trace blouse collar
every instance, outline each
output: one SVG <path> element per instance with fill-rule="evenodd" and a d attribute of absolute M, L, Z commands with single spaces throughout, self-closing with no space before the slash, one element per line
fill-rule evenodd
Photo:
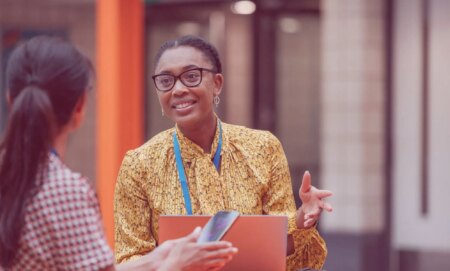
<path fill-rule="evenodd" d="M 211 159 L 213 159 L 215 152 L 217 148 L 219 136 L 219 124 L 220 120 L 216 115 L 216 128 L 213 142 L 211 148 L 211 153 L 205 153 L 203 149 L 195 143 L 185 136 L 183 134 L 180 130 L 177 125 L 175 126 L 177 137 L 179 141 L 182 154 L 182 157 L 184 161 L 192 160 L 199 157 L 210 156 Z M 222 141 L 223 139 L 223 132 L 222 134 Z"/>

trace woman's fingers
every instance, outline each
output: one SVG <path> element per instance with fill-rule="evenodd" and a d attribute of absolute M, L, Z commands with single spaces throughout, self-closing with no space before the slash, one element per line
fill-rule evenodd
<path fill-rule="evenodd" d="M 224 244 L 217 244 L 217 246 L 208 246 L 205 244 L 197 244 L 200 254 L 197 254 L 198 266 L 202 266 L 199 270 L 219 270 L 228 262 L 229 262 L 238 251 L 236 247 L 227 247 L 219 249 L 211 250 L 211 248 L 223 245 Z M 229 243 L 227 242 L 214 242 L 217 243 Z"/>
<path fill-rule="evenodd" d="M 306 193 L 310 191 L 311 187 L 311 177 L 309 171 L 305 171 L 304 175 L 303 176 L 301 185 L 299 190 L 300 194 L 302 193 Z"/>
<path fill-rule="evenodd" d="M 200 235 L 201 231 L 201 227 L 196 227 L 193 232 L 192 232 L 188 235 L 186 236 L 186 240 L 189 241 L 196 241 Z"/>
<path fill-rule="evenodd" d="M 318 217 L 319 217 L 321 213 L 321 209 L 318 208 L 316 211 L 306 214 L 304 218 L 305 220 L 312 219 L 318 219 Z"/>
<path fill-rule="evenodd" d="M 329 212 L 332 212 L 333 208 L 332 209 L 332 205 L 327 202 L 322 201 L 321 200 L 322 204 L 321 208 Z"/>
<path fill-rule="evenodd" d="M 229 242 L 225 241 L 218 241 L 216 242 L 209 242 L 201 244 L 200 244 L 204 250 L 209 251 L 214 251 L 222 249 L 231 248 L 232 246 L 233 245 Z"/>
<path fill-rule="evenodd" d="M 208 254 L 205 258 L 205 263 L 208 267 L 213 269 L 214 270 L 218 270 L 222 268 L 225 264 L 229 262 L 238 251 L 237 248 L 232 247 L 230 248 L 224 249 L 216 251 L 210 252 Z"/>
<path fill-rule="evenodd" d="M 331 205 L 325 201 L 325 198 L 332 196 L 334 194 L 328 190 L 320 190 L 315 187 L 311 185 L 311 177 L 308 171 L 306 171 L 303 177 L 301 186 L 299 190 L 300 197 L 303 203 L 301 209 L 303 212 L 303 226 L 306 228 L 313 226 L 318 220 L 323 209 L 324 210 L 331 212 L 333 209 Z M 297 225 L 302 225 L 301 218 L 299 220 L 298 211 L 297 213 Z"/>
<path fill-rule="evenodd" d="M 207 257 L 205 258 L 212 259 L 218 259 L 220 258 L 231 259 L 233 255 L 235 255 L 238 251 L 238 249 L 234 247 L 230 247 L 226 248 L 208 252 Z"/>
<path fill-rule="evenodd" d="M 170 242 L 176 244 L 180 243 L 181 242 L 196 242 L 201 232 L 201 227 L 196 227 L 191 233 L 183 237 L 177 239 L 169 240 L 162 244 Z"/>
<path fill-rule="evenodd" d="M 309 220 L 305 220 L 304 225 L 305 229 L 306 228 L 312 227 L 317 220 L 315 219 L 307 219 Z"/>
<path fill-rule="evenodd" d="M 319 190 L 317 189 L 316 193 L 317 197 L 321 199 L 326 198 L 333 195 L 333 193 L 331 191 L 327 190 Z"/>

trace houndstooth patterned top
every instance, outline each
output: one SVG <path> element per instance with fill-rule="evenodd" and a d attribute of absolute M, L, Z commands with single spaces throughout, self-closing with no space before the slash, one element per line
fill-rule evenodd
<path fill-rule="evenodd" d="M 11 270 L 98 270 L 114 264 L 113 254 L 105 238 L 97 199 L 95 193 L 86 179 L 79 174 L 73 172 L 64 165 L 57 155 L 50 153 L 47 170 L 38 174 L 37 180 L 41 185 L 37 193 L 26 206 L 25 223 L 19 243 L 19 249 Z"/>

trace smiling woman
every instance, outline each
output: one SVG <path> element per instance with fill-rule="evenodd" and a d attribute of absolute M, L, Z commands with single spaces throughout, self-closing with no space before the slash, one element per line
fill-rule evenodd
<path fill-rule="evenodd" d="M 166 116 L 176 123 L 181 132 L 209 153 L 215 129 L 216 123 L 216 118 L 213 109 L 213 100 L 220 95 L 223 84 L 223 77 L 216 66 L 206 57 L 202 51 L 190 46 L 180 46 L 174 48 L 168 49 L 161 55 L 156 66 L 154 79 L 158 92 L 158 97 L 163 111 Z"/>
<path fill-rule="evenodd" d="M 116 259 L 121 262 L 138 257 L 154 249 L 158 243 L 158 217 L 163 214 L 214 214 L 222 210 L 235 210 L 242 214 L 254 214 L 285 215 L 289 217 L 288 247 L 288 270 L 295 270 L 301 267 L 310 267 L 319 268 L 323 265 L 326 255 L 325 243 L 314 227 L 323 208 L 331 212 L 331 206 L 323 201 L 331 192 L 314 188 L 311 184 L 309 173 L 305 174 L 300 191 L 303 204 L 297 211 L 295 207 L 288 165 L 281 145 L 278 139 L 269 132 L 256 130 L 221 122 L 214 111 L 214 105 L 218 106 L 224 81 L 221 64 L 217 51 L 211 44 L 197 37 L 187 36 L 163 44 L 156 56 L 155 74 L 153 78 L 163 113 L 176 124 L 174 128 L 161 132 L 139 148 L 128 152 L 123 161 L 116 185 L 115 202 Z"/>

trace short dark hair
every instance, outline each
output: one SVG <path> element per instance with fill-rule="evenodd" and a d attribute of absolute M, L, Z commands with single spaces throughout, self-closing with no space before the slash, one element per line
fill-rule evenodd
<path fill-rule="evenodd" d="M 213 65 L 213 69 L 218 73 L 222 73 L 222 67 L 219 55 L 217 50 L 212 44 L 205 40 L 197 36 L 187 35 L 188 36 L 183 36 L 177 39 L 169 40 L 162 44 L 157 53 L 155 59 L 155 65 L 157 65 L 163 53 L 168 49 L 175 48 L 181 46 L 188 46 L 196 49 L 202 52 L 207 58 L 211 63 Z"/>
<path fill-rule="evenodd" d="M 87 89 L 93 73 L 92 63 L 84 56 L 70 43 L 58 38 L 41 36 L 32 39 L 22 44 L 13 51 L 8 61 L 6 73 L 6 83 L 11 106 L 8 122 L 4 136 L 0 144 L 0 266 L 7 268 L 12 264 L 15 259 L 21 234 L 25 221 L 25 207 L 38 190 L 41 184 L 37 183 L 37 174 L 42 170 L 46 169 L 49 153 L 56 135 L 63 126 L 69 122 L 76 106 Z"/>

